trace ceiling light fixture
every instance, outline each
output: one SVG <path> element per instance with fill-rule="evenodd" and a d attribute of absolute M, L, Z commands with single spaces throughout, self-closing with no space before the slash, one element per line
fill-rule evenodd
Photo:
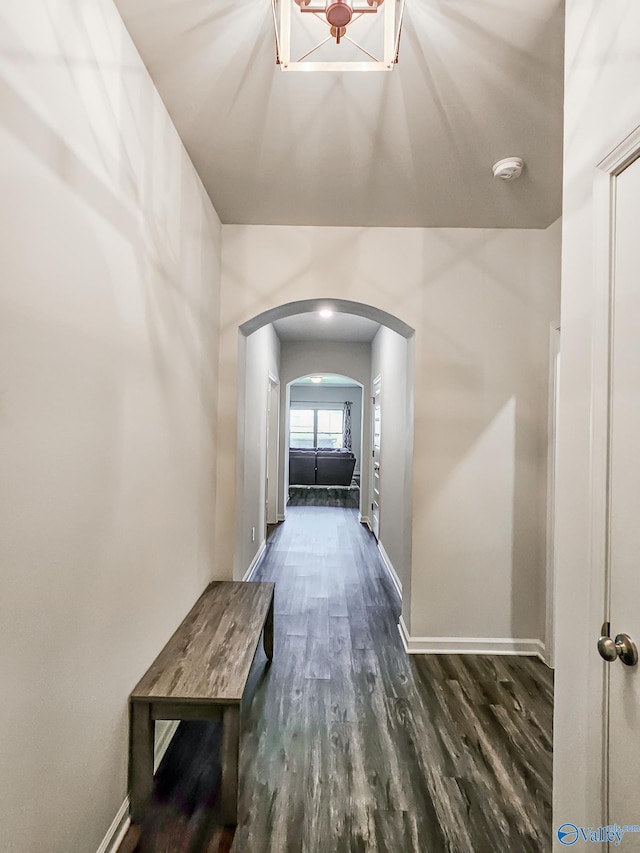
<path fill-rule="evenodd" d="M 321 310 L 320 311 L 319 313 L 321 318 L 327 319 L 333 316 L 333 311 L 329 309 L 326 308 Z"/>
<path fill-rule="evenodd" d="M 322 376 L 311 376 L 310 379 L 311 382 L 316 384 L 322 382 Z"/>
<path fill-rule="evenodd" d="M 392 70 L 398 59 L 399 44 L 405 0 L 363 0 L 272 0 L 276 40 L 277 63 L 285 71 L 303 70 L 307 71 L 330 70 Z"/>
<path fill-rule="evenodd" d="M 369 0 L 364 4 L 354 4 L 354 0 L 328 0 L 324 3 L 313 3 L 309 0 L 295 0 L 301 11 L 318 15 L 324 15 L 329 26 L 332 38 L 339 44 L 342 37 L 346 36 L 346 29 L 353 19 L 354 11 L 356 14 L 375 13 L 385 0 Z"/>

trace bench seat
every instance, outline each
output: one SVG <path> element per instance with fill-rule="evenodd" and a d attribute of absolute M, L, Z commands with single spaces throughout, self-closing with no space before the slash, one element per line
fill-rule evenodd
<path fill-rule="evenodd" d="M 215 582 L 210 584 L 131 693 L 130 700 L 130 749 L 129 772 L 132 823 L 139 823 L 152 790 L 153 770 L 154 726 L 156 720 L 222 719 L 222 809 L 225 822 L 233 826 L 237 821 L 239 731 L 241 702 L 260 638 L 264 635 L 264 648 L 269 661 L 273 655 L 273 613 L 274 583 Z"/>

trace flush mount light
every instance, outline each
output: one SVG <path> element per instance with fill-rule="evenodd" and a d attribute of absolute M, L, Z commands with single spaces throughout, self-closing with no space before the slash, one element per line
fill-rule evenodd
<path fill-rule="evenodd" d="M 272 0 L 276 40 L 276 60 L 283 71 L 370 70 L 391 71 L 398 60 L 399 43 L 405 0 Z"/>
<path fill-rule="evenodd" d="M 319 314 L 321 318 L 327 319 L 333 316 L 333 311 L 329 309 L 325 308 L 325 309 L 320 310 Z"/>
<path fill-rule="evenodd" d="M 322 382 L 322 377 L 320 376 L 311 376 L 310 379 L 311 382 L 316 384 Z"/>

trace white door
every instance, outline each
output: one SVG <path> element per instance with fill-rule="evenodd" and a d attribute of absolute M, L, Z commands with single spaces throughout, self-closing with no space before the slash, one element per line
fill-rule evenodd
<path fill-rule="evenodd" d="M 640 232 L 640 160 L 636 160 L 619 175 L 616 182 L 613 270 L 610 378 L 609 535 L 609 635 L 628 634 L 636 643 L 640 642 Z M 622 825 L 640 825 L 640 667 L 625 665 L 618 659 L 605 665 L 609 683 L 608 722 L 609 754 L 608 759 L 609 823 Z M 640 851 L 639 833 L 626 836 L 620 849 Z"/>
<path fill-rule="evenodd" d="M 373 380 L 372 397 L 373 423 L 372 458 L 372 474 L 371 478 L 372 488 L 371 517 L 371 525 L 375 538 L 379 540 L 380 515 L 381 474 L 380 465 L 381 435 L 381 379 L 379 375 Z"/>

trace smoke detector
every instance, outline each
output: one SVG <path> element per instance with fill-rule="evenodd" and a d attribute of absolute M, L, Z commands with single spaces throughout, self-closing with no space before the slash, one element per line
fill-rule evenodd
<path fill-rule="evenodd" d="M 495 163 L 493 167 L 493 173 L 495 177 L 505 181 L 509 181 L 519 177 L 521 175 L 524 165 L 523 159 L 516 157 L 511 157 L 502 159 Z"/>

